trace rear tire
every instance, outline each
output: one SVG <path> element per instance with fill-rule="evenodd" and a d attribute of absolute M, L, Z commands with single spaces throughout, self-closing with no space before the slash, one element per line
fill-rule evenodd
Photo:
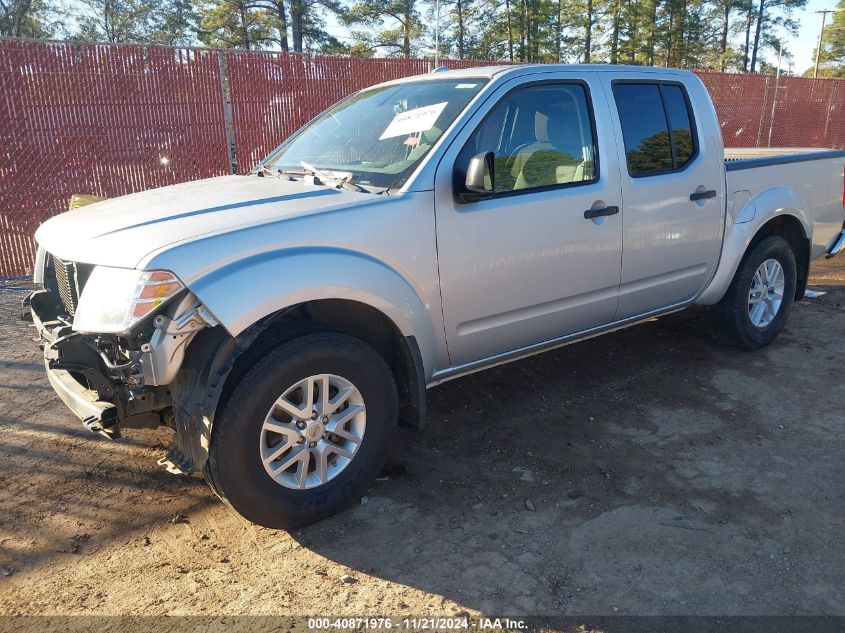
<path fill-rule="evenodd" d="M 785 327 L 796 292 L 797 277 L 795 256 L 788 242 L 781 236 L 769 236 L 761 241 L 749 251 L 743 259 L 728 290 L 720 302 L 710 309 L 710 330 L 714 338 L 722 344 L 748 349 L 758 349 L 770 344 Z"/>
<path fill-rule="evenodd" d="M 332 515 L 357 500 L 376 477 L 384 463 L 398 422 L 398 397 L 393 375 L 380 354 L 359 339 L 340 333 L 322 332 L 301 336 L 279 345 L 243 376 L 233 390 L 213 428 L 206 475 L 214 491 L 238 513 L 252 522 L 271 528 L 292 529 Z"/>

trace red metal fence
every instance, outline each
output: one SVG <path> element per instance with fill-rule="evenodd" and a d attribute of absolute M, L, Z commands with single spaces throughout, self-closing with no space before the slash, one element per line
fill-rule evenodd
<path fill-rule="evenodd" d="M 40 222 L 65 209 L 72 193 L 111 196 L 230 172 L 234 163 L 242 174 L 309 119 L 346 94 L 382 81 L 428 71 L 428 59 L 374 59 L 288 55 L 278 53 L 116 45 L 0 40 L 0 278 L 29 273 L 34 255 L 32 235 Z M 708 73 L 700 73 L 715 101 L 727 146 L 814 146 L 845 147 L 845 81 Z M 449 67 L 468 67 L 492 62 L 448 61 Z"/>
<path fill-rule="evenodd" d="M 115 196 L 149 188 L 226 173 L 228 168 L 220 69 L 217 51 L 132 46 L 115 46 L 0 40 L 0 278 L 29 272 L 34 256 L 32 235 L 40 222 L 67 208 L 69 197 L 75 193 Z"/>
<path fill-rule="evenodd" d="M 726 147 L 820 147 L 845 148 L 845 81 L 796 77 L 777 77 L 766 75 L 748 75 L 699 72 L 714 101 L 722 128 L 723 137 Z"/>

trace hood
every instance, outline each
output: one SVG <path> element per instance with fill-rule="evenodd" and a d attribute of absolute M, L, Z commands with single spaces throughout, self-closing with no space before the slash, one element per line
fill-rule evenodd
<path fill-rule="evenodd" d="M 64 260 L 99 265 L 134 268 L 149 254 L 174 244 L 243 227 L 291 218 L 355 203 L 372 198 L 371 194 L 343 191 L 322 186 L 307 185 L 303 182 L 253 176 L 224 176 L 150 190 L 100 202 L 58 215 L 41 225 L 35 235 L 37 242 L 50 253 Z"/>

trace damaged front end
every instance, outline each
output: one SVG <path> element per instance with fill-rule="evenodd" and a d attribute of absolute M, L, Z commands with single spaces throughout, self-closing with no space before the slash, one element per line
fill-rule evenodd
<path fill-rule="evenodd" d="M 35 281 L 43 286 L 24 300 L 39 336 L 48 377 L 52 387 L 88 430 L 113 438 L 119 437 L 123 428 L 153 428 L 163 425 L 174 427 L 172 387 L 190 342 L 200 330 L 216 326 L 217 322 L 192 293 L 166 273 L 134 272 L 143 283 L 127 290 L 104 279 L 93 266 L 63 261 L 39 252 L 38 272 Z M 102 332 L 79 326 L 81 313 L 87 308 L 87 323 L 91 324 L 92 296 L 82 294 L 93 277 L 101 285 L 100 293 L 112 300 L 116 297 L 131 297 L 131 307 L 127 306 L 122 321 L 109 312 L 115 326 L 103 318 Z"/>

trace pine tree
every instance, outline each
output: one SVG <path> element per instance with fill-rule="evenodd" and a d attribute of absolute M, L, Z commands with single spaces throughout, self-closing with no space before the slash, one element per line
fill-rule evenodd
<path fill-rule="evenodd" d="M 246 0 L 207 0 L 199 6 L 199 40 L 207 46 L 230 48 L 239 48 L 248 50 L 262 48 L 273 39 L 272 16 L 265 8 L 256 9 Z"/>
<path fill-rule="evenodd" d="M 360 48 L 372 52 L 380 50 L 389 55 L 410 58 L 425 31 L 418 8 L 416 0 L 360 0 L 341 14 L 344 22 L 353 29 L 352 34 Z"/>
<path fill-rule="evenodd" d="M 767 41 L 771 42 L 772 26 L 784 26 L 793 32 L 797 32 L 797 21 L 790 20 L 776 17 L 773 12 L 778 9 L 789 14 L 792 10 L 805 7 L 808 0 L 753 0 L 756 2 L 754 20 L 754 35 L 750 45 L 750 65 L 748 69 L 752 74 L 756 71 L 761 49 Z"/>

